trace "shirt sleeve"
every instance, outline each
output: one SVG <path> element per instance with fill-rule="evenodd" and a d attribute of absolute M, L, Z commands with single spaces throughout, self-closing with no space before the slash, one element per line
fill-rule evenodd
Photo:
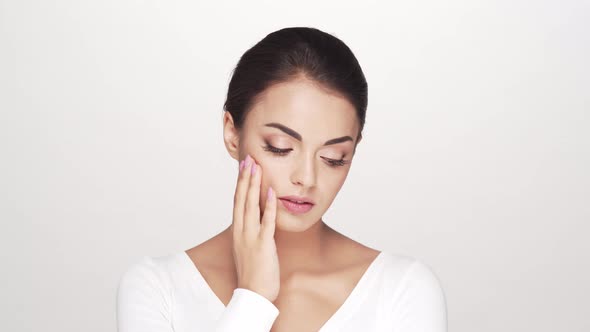
<path fill-rule="evenodd" d="M 416 260 L 409 269 L 404 279 L 404 285 L 396 306 L 397 313 L 395 315 L 397 322 L 393 323 L 396 327 L 395 331 L 406 332 L 447 332 L 447 312 L 445 296 L 444 292 L 438 279 L 432 270 L 425 264 L 420 261 Z"/>
<path fill-rule="evenodd" d="M 119 283 L 117 295 L 117 326 L 119 332 L 174 332 L 171 311 L 172 306 L 171 283 L 165 272 L 160 269 L 151 258 L 146 256 L 139 262 L 131 266 L 123 275 Z M 257 293 L 247 289 L 238 288 L 233 291 L 232 297 L 220 317 L 214 324 L 213 330 L 205 321 L 203 330 L 193 332 L 235 332 L 240 331 L 269 332 L 279 312 L 278 308 L 270 301 Z"/>
<path fill-rule="evenodd" d="M 250 290 L 242 288 L 235 288 L 231 299 L 221 316 L 216 327 L 216 332 L 251 331 L 270 331 L 273 324 L 279 313 L 278 308 L 271 302 L 260 294 Z"/>
<path fill-rule="evenodd" d="M 117 324 L 119 332 L 173 332 L 171 321 L 171 297 L 163 275 L 162 275 L 154 261 L 149 257 L 145 257 L 130 267 L 123 275 L 119 283 L 117 298 Z"/>

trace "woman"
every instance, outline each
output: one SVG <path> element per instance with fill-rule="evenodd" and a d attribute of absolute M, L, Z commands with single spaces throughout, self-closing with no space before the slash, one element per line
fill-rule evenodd
<path fill-rule="evenodd" d="M 437 278 L 427 266 L 414 258 L 375 250 L 354 241 L 326 225 L 322 219 L 346 179 L 357 146 L 361 139 L 367 104 L 367 83 L 355 56 L 345 44 L 335 37 L 314 28 L 286 28 L 270 34 L 242 55 L 233 73 L 224 107 L 223 130 L 225 145 L 230 155 L 239 162 L 232 224 L 214 237 L 186 251 L 159 257 L 145 257 L 130 268 L 121 279 L 118 296 L 118 324 L 120 332 L 275 331 L 437 331 L 446 331 L 446 309 L 444 295 Z"/>

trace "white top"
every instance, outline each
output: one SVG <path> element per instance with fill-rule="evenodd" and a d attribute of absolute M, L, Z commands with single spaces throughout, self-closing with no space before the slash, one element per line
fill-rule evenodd
<path fill-rule="evenodd" d="M 186 332 L 219 331 L 228 332 L 247 331 L 256 332 L 269 331 L 279 314 L 278 308 L 264 297 L 252 291 L 241 288 L 235 289 L 231 299 L 226 307 L 209 286 L 188 255 L 184 251 L 160 257 L 144 257 L 129 268 L 121 278 L 118 290 L 117 307 L 118 332 Z M 318 332 L 378 331 L 399 332 L 447 332 L 447 317 L 445 296 L 438 279 L 429 267 L 415 258 L 387 253 L 382 251 L 370 265 L 339 309 L 335 312 Z"/>

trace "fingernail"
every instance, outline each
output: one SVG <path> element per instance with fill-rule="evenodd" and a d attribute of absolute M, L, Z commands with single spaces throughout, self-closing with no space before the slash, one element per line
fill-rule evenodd
<path fill-rule="evenodd" d="M 248 154 L 245 160 L 245 167 L 247 167 L 251 165 L 251 160 L 252 160 L 250 156 Z"/>
<path fill-rule="evenodd" d="M 244 167 L 244 160 L 242 160 L 241 162 L 240 160 L 239 169 L 241 171 L 242 171 Z"/>
<path fill-rule="evenodd" d="M 257 167 L 256 163 L 253 163 L 252 166 L 251 170 L 251 174 L 254 175 L 256 172 L 256 165 Z"/>
<path fill-rule="evenodd" d="M 271 201 L 270 200 L 272 196 L 273 192 L 271 187 L 269 187 L 267 195 L 267 200 Z"/>

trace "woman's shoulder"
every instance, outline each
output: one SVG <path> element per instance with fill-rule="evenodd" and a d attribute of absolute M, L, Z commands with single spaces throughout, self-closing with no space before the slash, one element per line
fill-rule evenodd
<path fill-rule="evenodd" d="M 142 287 L 146 289 L 157 290 L 169 289 L 173 282 L 173 277 L 178 276 L 177 272 L 183 268 L 183 261 L 185 253 L 181 251 L 158 256 L 151 256 L 145 255 L 132 261 L 125 269 L 121 276 L 119 284 L 119 288 L 135 288 Z"/>
<path fill-rule="evenodd" d="M 389 279 L 395 279 L 406 282 L 410 282 L 413 280 L 420 280 L 434 282 L 439 282 L 438 277 L 431 265 L 423 260 L 413 256 L 389 251 L 382 251 L 380 255 L 383 263 L 383 274 Z"/>
<path fill-rule="evenodd" d="M 404 275 L 415 265 L 425 264 L 423 262 L 415 257 L 408 255 L 386 250 L 382 250 L 379 255 L 381 260 L 383 263 L 384 271 L 388 273 L 395 273 L 402 277 Z"/>
<path fill-rule="evenodd" d="M 182 259 L 181 255 L 185 254 L 182 250 L 177 252 L 169 253 L 161 255 L 156 256 L 144 255 L 132 261 L 127 267 L 125 273 L 140 272 L 146 272 L 150 271 L 153 273 L 160 273 L 168 271 L 168 270 L 178 268 L 179 261 Z"/>
<path fill-rule="evenodd" d="M 382 252 L 383 269 L 382 272 L 382 291 L 388 295 L 387 297 L 391 299 L 396 303 L 402 303 L 405 305 L 409 303 L 419 306 L 429 306 L 438 308 L 441 312 L 445 310 L 446 306 L 445 294 L 441 280 L 430 264 L 421 259 L 407 255 L 388 252 Z"/>

